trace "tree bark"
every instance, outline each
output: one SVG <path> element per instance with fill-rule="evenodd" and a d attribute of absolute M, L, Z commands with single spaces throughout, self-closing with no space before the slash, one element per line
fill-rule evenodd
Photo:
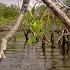
<path fill-rule="evenodd" d="M 22 8 L 21 9 L 20 14 L 17 18 L 16 20 L 16 24 L 14 26 L 8 33 L 6 36 L 5 35 L 3 39 L 2 37 L 2 41 L 0 49 L 0 59 L 5 58 L 4 52 L 6 49 L 8 40 L 13 36 L 14 36 L 19 27 L 23 16 L 24 16 L 24 12 L 25 12 L 28 5 L 29 0 L 23 0 Z"/>
<path fill-rule="evenodd" d="M 53 12 L 55 15 L 62 19 L 62 20 L 64 24 L 67 28 L 70 32 L 70 20 L 66 14 L 59 8 L 55 5 L 56 4 L 51 1 L 53 0 L 42 0 Z"/>

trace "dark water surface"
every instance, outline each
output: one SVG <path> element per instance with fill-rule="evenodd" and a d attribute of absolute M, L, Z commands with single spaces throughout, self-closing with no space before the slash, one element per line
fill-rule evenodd
<path fill-rule="evenodd" d="M 70 55 L 68 56 L 63 56 L 61 53 L 59 48 L 54 48 L 52 53 L 52 51 L 50 47 L 46 47 L 46 59 L 44 59 L 44 58 L 41 47 L 41 42 L 36 43 L 35 45 L 31 46 L 26 45 L 24 50 L 24 42 L 25 40 L 23 32 L 21 33 L 22 32 L 17 32 L 16 35 L 17 40 L 18 41 L 14 42 L 13 38 L 8 42 L 8 46 L 6 52 L 6 59 L 3 59 L 0 63 L 0 70 L 70 70 Z M 6 33 L 0 33 L 0 38 L 2 38 L 2 36 Z"/>

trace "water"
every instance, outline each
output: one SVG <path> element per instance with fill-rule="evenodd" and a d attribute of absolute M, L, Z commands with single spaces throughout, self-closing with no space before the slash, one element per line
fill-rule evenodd
<path fill-rule="evenodd" d="M 52 52 L 52 49 L 50 47 L 46 47 L 46 59 L 44 59 L 44 58 L 41 47 L 41 42 L 36 43 L 35 45 L 31 46 L 26 45 L 24 50 L 24 44 L 25 40 L 23 32 L 17 32 L 16 34 L 16 38 L 17 38 L 15 43 L 13 39 L 13 38 L 8 42 L 8 46 L 6 52 L 6 59 L 3 59 L 0 63 L 0 70 L 70 70 L 70 55 L 68 56 L 64 56 L 61 54 L 61 50 L 58 48 L 54 48 Z M 2 38 L 4 36 L 5 32 L 3 33 L 2 31 L 0 34 L 0 38 Z"/>

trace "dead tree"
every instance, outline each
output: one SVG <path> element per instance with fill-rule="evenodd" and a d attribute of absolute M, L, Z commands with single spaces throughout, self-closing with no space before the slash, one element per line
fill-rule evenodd
<path fill-rule="evenodd" d="M 24 16 L 24 12 L 25 12 L 28 5 L 29 0 L 23 0 L 22 8 L 21 9 L 20 14 L 17 18 L 14 26 L 6 35 L 6 37 L 5 35 L 3 39 L 2 37 L 2 41 L 0 49 L 0 59 L 5 58 L 5 56 L 4 52 L 6 49 L 8 40 L 13 36 L 14 36 L 19 27 L 23 16 Z"/>
<path fill-rule="evenodd" d="M 42 0 L 53 12 L 54 14 L 60 18 L 61 18 L 64 23 L 64 24 L 67 28 L 70 32 L 70 20 L 66 14 L 59 8 L 58 8 L 54 2 L 51 1 L 53 0 Z"/>

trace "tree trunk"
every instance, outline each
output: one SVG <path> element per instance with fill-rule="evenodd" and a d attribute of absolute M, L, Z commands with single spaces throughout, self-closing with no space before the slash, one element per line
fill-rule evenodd
<path fill-rule="evenodd" d="M 45 35 L 43 35 L 42 44 L 42 46 L 41 46 L 44 57 L 45 60 L 46 58 L 46 54 L 45 43 L 44 41 L 46 41 L 46 39 Z"/>
<path fill-rule="evenodd" d="M 21 9 L 20 14 L 17 18 L 16 20 L 16 24 L 14 26 L 8 33 L 6 36 L 5 35 L 3 39 L 2 37 L 2 41 L 0 49 L 0 59 L 5 58 L 4 52 L 6 49 L 8 40 L 13 36 L 14 36 L 19 27 L 23 16 L 24 16 L 24 12 L 25 12 L 28 5 L 29 0 L 23 0 L 23 4 Z"/>
<path fill-rule="evenodd" d="M 54 14 L 60 18 L 61 18 L 64 23 L 64 24 L 67 28 L 70 32 L 70 20 L 66 14 L 59 8 L 55 5 L 56 4 L 51 1 L 53 0 L 42 0 L 54 13 Z"/>

